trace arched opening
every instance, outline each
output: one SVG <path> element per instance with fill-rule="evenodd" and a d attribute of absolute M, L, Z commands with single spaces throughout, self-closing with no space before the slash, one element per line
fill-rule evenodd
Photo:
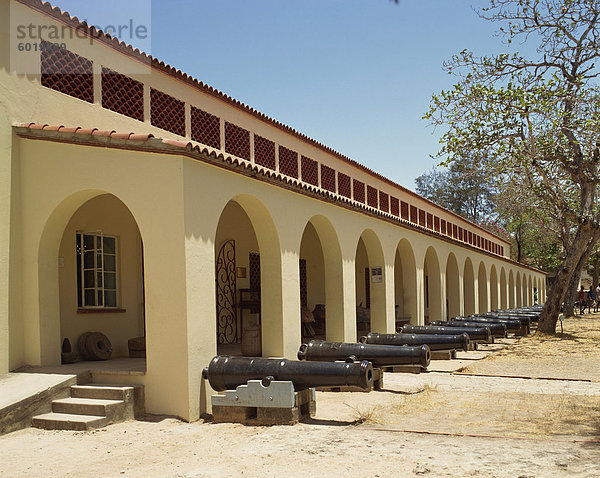
<path fill-rule="evenodd" d="M 442 313 L 442 302 L 441 275 L 439 262 L 437 253 L 433 247 L 429 247 L 426 253 L 424 262 L 423 273 L 425 316 L 425 323 L 436 321 L 443 320 Z"/>
<path fill-rule="evenodd" d="M 490 306 L 491 310 L 498 310 L 498 279 L 495 265 L 492 265 L 490 271 Z"/>
<path fill-rule="evenodd" d="M 142 238 L 136 221 L 128 207 L 113 194 L 101 194 L 83 203 L 71 216 L 63 232 L 58 251 L 60 312 L 60 338 L 69 340 L 73 351 L 83 352 L 83 358 L 94 358 L 98 351 L 90 353 L 82 337 L 85 332 L 100 332 L 107 337 L 112 348 L 111 358 L 123 357 L 146 358 L 145 327 L 144 263 Z M 99 353 L 105 353 L 102 345 Z"/>
<path fill-rule="evenodd" d="M 382 248 L 378 237 L 372 230 L 368 229 L 361 234 L 357 245 L 355 257 L 355 278 L 357 335 L 361 336 L 371 331 L 386 333 L 385 288 L 385 271 Z"/>
<path fill-rule="evenodd" d="M 407 239 L 402 239 L 399 243 L 396 251 L 394 271 L 395 301 L 395 317 L 396 327 L 410 323 L 417 324 L 417 280 L 415 259 L 412 247 L 410 243 Z"/>
<path fill-rule="evenodd" d="M 321 215 L 311 218 L 304 230 L 300 247 L 300 299 L 303 340 L 313 338 L 326 339 L 330 341 L 343 341 L 344 335 L 343 298 L 339 284 L 342 279 L 342 263 L 341 252 L 337 236 L 333 227 L 328 219 Z"/>
<path fill-rule="evenodd" d="M 522 286 L 521 290 L 522 298 L 522 306 L 526 306 L 529 305 L 528 300 L 527 288 L 528 280 L 527 276 L 523 273 L 522 282 Z"/>
<path fill-rule="evenodd" d="M 513 307 L 514 309 L 516 305 L 515 298 L 516 300 L 515 286 L 514 275 L 512 270 L 509 271 L 508 292 L 508 307 L 512 309 Z"/>
<path fill-rule="evenodd" d="M 447 319 L 455 317 L 460 315 L 460 298 L 459 275 L 458 263 L 454 254 L 450 253 L 447 260 L 446 269 L 446 301 Z"/>
<path fill-rule="evenodd" d="M 517 272 L 516 277 L 516 285 L 515 289 L 516 293 L 516 307 L 519 308 L 523 306 L 522 295 L 521 277 L 520 272 Z"/>
<path fill-rule="evenodd" d="M 508 299 L 507 282 L 505 268 L 502 266 L 500 276 L 500 309 L 508 309 Z"/>
<path fill-rule="evenodd" d="M 463 284 L 464 306 L 464 315 L 470 315 L 475 314 L 475 290 L 474 271 L 472 262 L 470 258 L 467 258 L 464 265 Z"/>
<path fill-rule="evenodd" d="M 262 203 L 252 196 L 240 195 L 229 201 L 222 211 L 215 236 L 215 255 L 217 308 L 216 312 L 217 328 L 217 352 L 221 354 L 241 354 L 249 356 L 264 356 L 281 355 L 283 350 L 283 327 L 282 306 L 281 257 L 278 236 L 270 215 Z"/>
<path fill-rule="evenodd" d="M 260 316 L 261 312 L 261 283 L 260 250 L 253 225 L 246 212 L 238 202 L 230 200 L 222 212 L 218 223 L 215 244 L 217 315 L 217 353 L 235 355 L 244 354 L 258 356 L 262 355 L 261 344 Z M 244 328 L 248 331 L 244 335 Z"/>
<path fill-rule="evenodd" d="M 529 306 L 533 304 L 533 289 L 532 276 L 530 275 L 528 280 L 527 297 L 527 305 L 529 305 Z"/>
<path fill-rule="evenodd" d="M 483 262 L 480 262 L 478 273 L 478 293 L 479 305 L 478 312 L 483 313 L 488 312 L 488 297 L 487 290 L 488 286 L 487 281 L 487 276 L 485 266 Z"/>

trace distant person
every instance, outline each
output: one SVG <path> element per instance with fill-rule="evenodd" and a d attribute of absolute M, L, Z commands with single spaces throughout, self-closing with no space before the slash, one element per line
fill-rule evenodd
<path fill-rule="evenodd" d="M 600 303 L 600 285 L 599 283 L 595 290 L 596 300 L 596 305 L 595 312 L 598 312 L 598 310 Z"/>
<path fill-rule="evenodd" d="M 591 309 L 596 307 L 596 298 L 593 285 L 591 285 L 589 290 L 587 293 L 587 301 L 588 313 L 591 313 Z"/>
<path fill-rule="evenodd" d="M 583 315 L 585 309 L 586 301 L 584 286 L 582 284 L 578 293 L 578 300 L 580 312 L 580 315 Z"/>

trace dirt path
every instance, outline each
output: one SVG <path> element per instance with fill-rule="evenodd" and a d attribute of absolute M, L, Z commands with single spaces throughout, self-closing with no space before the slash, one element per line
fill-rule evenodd
<path fill-rule="evenodd" d="M 566 334 L 562 338 L 528 337 L 515 342 L 484 360 L 464 360 L 468 367 L 459 374 L 440 371 L 419 375 L 385 374 L 383 392 L 361 393 L 317 393 L 317 417 L 293 427 L 247 427 L 240 425 L 197 422 L 190 424 L 169 418 L 154 417 L 151 421 L 126 422 L 92 432 L 57 432 L 28 429 L 0 437 L 0 475 L 4 477 L 41 476 L 172 476 L 176 477 L 273 476 L 342 476 L 355 477 L 428 475 L 433 476 L 495 476 L 499 477 L 562 476 L 598 477 L 600 473 L 600 320 L 599 315 L 565 321 Z"/>

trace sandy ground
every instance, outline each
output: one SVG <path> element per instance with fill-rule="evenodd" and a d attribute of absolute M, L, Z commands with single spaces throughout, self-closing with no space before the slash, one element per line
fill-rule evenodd
<path fill-rule="evenodd" d="M 458 373 L 439 371 L 417 375 L 385 373 L 383 391 L 368 393 L 317 393 L 317 416 L 296 426 L 258 427 L 205 422 L 185 423 L 172 418 L 150 417 L 145 421 L 121 423 L 91 432 L 44 431 L 31 428 L 0 437 L 0 477 L 44 476 L 218 477 L 235 476 L 346 476 L 350 477 L 401 476 L 486 476 L 505 477 L 570 476 L 599 477 L 600 470 L 600 313 L 565 321 L 565 334 L 558 337 L 531 336 L 517 341 L 505 341 L 505 347 L 483 360 L 465 360 L 466 366 Z"/>

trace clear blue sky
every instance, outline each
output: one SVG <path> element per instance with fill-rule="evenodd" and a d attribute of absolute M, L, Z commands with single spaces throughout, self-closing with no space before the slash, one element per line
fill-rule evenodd
<path fill-rule="evenodd" d="M 427 110 L 432 93 L 451 86 L 457 79 L 442 71 L 442 62 L 466 47 L 480 53 L 490 53 L 500 47 L 500 40 L 494 37 L 495 26 L 478 18 L 472 7 L 483 6 L 488 2 L 469 0 L 403 0 L 397 5 L 389 0 L 178 0 L 171 1 L 129 0 L 85 1 L 81 0 L 50 0 L 53 4 L 91 23 L 102 25 L 121 22 L 128 15 L 144 20 L 151 4 L 151 54 L 173 66 L 362 163 L 413 190 L 414 178 L 431 169 L 435 162 L 428 156 L 437 152 L 439 131 L 434 131 L 421 117 Z M 148 44 L 139 44 L 147 50 Z"/>

